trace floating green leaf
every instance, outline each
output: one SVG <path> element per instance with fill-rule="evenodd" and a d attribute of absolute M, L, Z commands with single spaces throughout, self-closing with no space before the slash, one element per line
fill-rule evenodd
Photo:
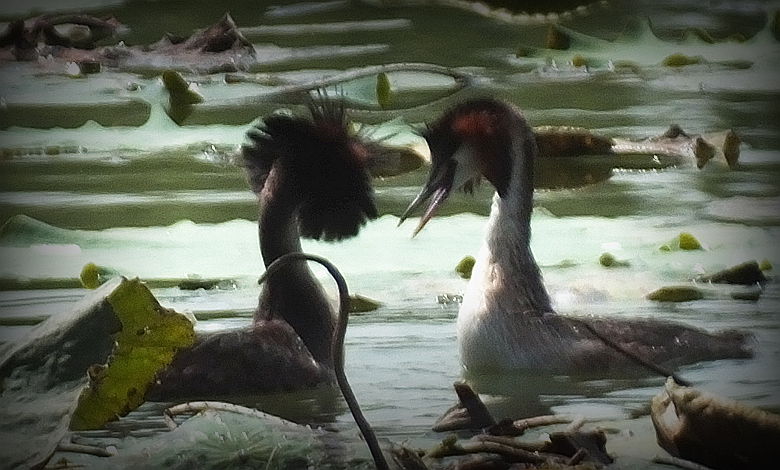
<path fill-rule="evenodd" d="M 667 286 L 656 290 L 647 295 L 648 300 L 663 302 L 683 302 L 703 299 L 704 296 L 701 290 L 694 286 L 685 285 L 683 286 Z"/>
<path fill-rule="evenodd" d="M 682 232 L 678 237 L 680 249 L 685 250 L 701 250 L 702 248 L 700 242 L 691 234 L 686 232 Z"/>
<path fill-rule="evenodd" d="M 472 274 L 473 268 L 475 264 L 475 258 L 472 256 L 466 256 L 456 265 L 455 270 L 462 278 L 466 279 L 470 279 Z"/>
<path fill-rule="evenodd" d="M 381 108 L 385 109 L 390 107 L 392 102 L 392 93 L 390 81 L 388 75 L 383 72 L 378 74 L 377 73 L 376 90 L 377 102 Z"/>
<path fill-rule="evenodd" d="M 184 79 L 180 73 L 172 70 L 167 70 L 162 73 L 162 80 L 165 87 L 169 91 L 171 105 L 184 105 L 195 104 L 203 102 L 203 97 L 198 93 L 190 88 L 189 83 Z"/>
<path fill-rule="evenodd" d="M 575 67 L 579 67 L 586 66 L 588 65 L 587 61 L 583 56 L 579 55 L 575 55 L 572 59 L 572 65 Z"/>
<path fill-rule="evenodd" d="M 703 250 L 704 248 L 695 236 L 687 232 L 681 232 L 679 235 L 669 242 L 658 248 L 662 251 L 672 251 L 683 250 L 687 251 L 696 250 Z"/>
<path fill-rule="evenodd" d="M 117 275 L 118 273 L 114 270 L 97 265 L 93 263 L 87 263 L 82 269 L 79 278 L 83 287 L 89 289 L 95 289 L 112 277 Z"/>
<path fill-rule="evenodd" d="M 358 295 L 350 295 L 350 313 L 362 313 L 377 310 L 381 305 L 381 303 L 377 301 L 364 296 Z"/>
<path fill-rule="evenodd" d="M 191 346 L 195 338 L 192 322 L 185 316 L 161 307 L 149 290 L 139 279 L 125 282 L 106 298 L 122 324 L 121 329 L 115 336 L 115 346 L 106 366 L 99 365 L 91 367 L 89 386 L 81 392 L 76 410 L 71 419 L 71 429 L 77 430 L 96 429 L 143 404 L 145 393 L 159 371 L 170 364 L 177 350 Z"/>
<path fill-rule="evenodd" d="M 705 63 L 705 60 L 700 56 L 687 56 L 680 53 L 675 53 L 677 54 L 672 54 L 663 59 L 662 65 L 669 67 L 680 67 L 684 66 L 700 64 Z"/>
<path fill-rule="evenodd" d="M 599 258 L 599 262 L 602 266 L 607 267 L 626 267 L 630 265 L 627 261 L 619 260 L 613 255 L 611 253 L 605 252 Z"/>

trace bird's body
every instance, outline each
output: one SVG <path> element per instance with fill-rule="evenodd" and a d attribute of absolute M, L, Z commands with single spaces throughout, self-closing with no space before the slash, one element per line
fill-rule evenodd
<path fill-rule="evenodd" d="M 496 188 L 484 242 L 477 257 L 458 315 L 457 334 L 461 363 L 468 371 L 541 370 L 554 373 L 607 372 L 636 368 L 636 363 L 617 349 L 625 349 L 650 362 L 671 365 L 731 357 L 748 357 L 750 352 L 746 345 L 747 336 L 734 331 L 713 334 L 681 324 L 642 319 L 571 317 L 555 313 L 531 249 L 531 219 L 533 192 L 533 164 L 537 151 L 534 134 L 520 113 L 507 104 L 492 99 L 479 99 L 458 105 L 429 126 L 425 136 L 432 153 L 432 165 L 429 181 L 401 219 L 427 200 L 431 201 L 415 233 L 421 229 L 451 192 L 461 188 L 468 191 L 484 176 Z"/>

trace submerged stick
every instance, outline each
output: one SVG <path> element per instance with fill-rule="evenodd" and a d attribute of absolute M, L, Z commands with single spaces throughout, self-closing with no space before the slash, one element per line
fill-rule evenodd
<path fill-rule="evenodd" d="M 348 323 L 350 300 L 347 284 L 344 278 L 335 266 L 325 258 L 315 255 L 299 252 L 294 252 L 283 255 L 270 264 L 258 282 L 261 283 L 280 269 L 284 265 L 292 261 L 301 260 L 313 261 L 323 266 L 333 278 L 337 285 L 339 296 L 339 309 L 336 327 L 331 345 L 331 350 L 334 361 L 334 369 L 338 385 L 361 433 L 365 439 L 378 470 L 389 470 L 389 466 L 383 454 L 373 429 L 364 416 L 345 374 L 344 367 L 344 339 Z"/>

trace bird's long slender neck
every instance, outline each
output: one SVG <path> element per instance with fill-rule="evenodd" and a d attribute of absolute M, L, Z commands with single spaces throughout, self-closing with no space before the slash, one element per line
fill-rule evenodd
<path fill-rule="evenodd" d="M 509 185 L 502 195 L 494 194 L 485 240 L 464 299 L 464 308 L 472 308 L 489 313 L 500 313 L 515 314 L 531 311 L 539 313 L 552 312 L 552 306 L 530 246 L 531 234 L 530 222 L 533 204 L 533 158 L 536 152 L 535 145 L 530 129 L 523 123 L 518 123 L 512 138 L 512 147 L 510 156 L 513 160 Z"/>
<path fill-rule="evenodd" d="M 305 262 L 288 264 L 276 274 L 269 278 L 261 295 L 260 304 L 255 314 L 255 321 L 267 318 L 269 314 L 275 318 L 281 318 L 289 323 L 306 345 L 314 358 L 325 365 L 333 365 L 330 344 L 334 329 L 334 319 L 331 306 L 321 286 Z M 298 225 L 298 202 L 295 192 L 287 190 L 287 185 L 280 181 L 274 181 L 269 190 L 264 190 L 261 197 L 261 212 L 259 226 L 260 247 L 265 266 L 287 253 L 301 251 L 300 236 Z"/>

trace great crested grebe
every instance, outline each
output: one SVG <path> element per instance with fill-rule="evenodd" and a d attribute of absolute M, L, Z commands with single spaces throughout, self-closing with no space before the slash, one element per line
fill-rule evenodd
<path fill-rule="evenodd" d="M 428 181 L 401 218 L 401 223 L 417 208 L 430 201 L 414 233 L 418 234 L 453 190 L 470 192 L 483 175 L 495 188 L 485 241 L 479 253 L 458 314 L 457 335 L 461 363 L 470 373 L 506 370 L 544 370 L 553 373 L 595 373 L 626 369 L 635 362 L 617 350 L 628 351 L 646 361 L 670 366 L 707 360 L 751 357 L 747 335 L 732 330 L 713 334 L 677 323 L 640 319 L 590 318 L 569 317 L 555 313 L 530 247 L 533 188 L 533 165 L 538 151 L 533 132 L 519 111 L 507 104 L 493 99 L 475 99 L 456 106 L 430 125 L 424 135 L 431 151 L 432 161 Z"/>
<path fill-rule="evenodd" d="M 333 241 L 355 236 L 365 222 L 377 216 L 370 176 L 366 167 L 373 148 L 348 131 L 343 107 L 335 102 L 323 99 L 310 105 L 312 119 L 276 115 L 266 118 L 263 124 L 247 132 L 251 143 L 243 147 L 242 151 L 248 182 L 260 201 L 259 234 L 260 249 L 266 268 L 282 256 L 301 251 L 300 236 Z M 160 376 L 146 398 L 161 400 L 165 399 L 265 393 L 299 389 L 334 380 L 334 357 L 331 349 L 335 328 L 334 311 L 320 284 L 304 262 L 295 262 L 279 267 L 277 273 L 267 278 L 251 327 L 202 336 L 194 347 L 180 352 Z"/>

